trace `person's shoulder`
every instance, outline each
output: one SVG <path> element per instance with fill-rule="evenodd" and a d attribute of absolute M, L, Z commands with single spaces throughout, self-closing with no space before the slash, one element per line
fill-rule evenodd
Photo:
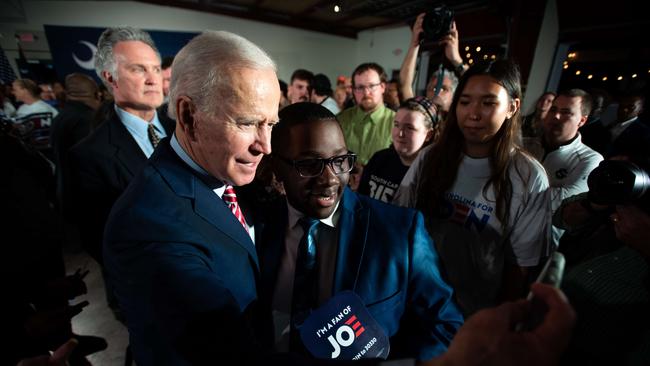
<path fill-rule="evenodd" d="M 603 156 L 599 153 L 587 145 L 582 142 L 580 142 L 576 148 L 574 153 L 577 155 L 579 160 L 584 163 L 595 162 L 599 162 L 603 160 Z"/>
<path fill-rule="evenodd" d="M 346 122 L 355 117 L 358 112 L 358 106 L 352 106 L 352 107 L 342 110 L 337 116 L 337 120 L 341 123 Z"/>
<path fill-rule="evenodd" d="M 78 155 L 80 156 L 85 154 L 92 155 L 88 152 L 96 152 L 105 151 L 108 145 L 110 123 L 102 123 L 87 136 L 80 141 L 78 143 L 71 147 L 70 151 L 71 155 Z"/>
<path fill-rule="evenodd" d="M 375 199 L 368 196 L 362 195 L 350 191 L 346 193 L 353 193 L 357 198 L 362 206 L 370 211 L 374 220 L 378 220 L 384 223 L 386 223 L 387 227 L 393 227 L 403 225 L 406 223 L 413 221 L 418 212 L 415 209 L 398 206 Z"/>
<path fill-rule="evenodd" d="M 388 147 L 388 148 L 380 150 L 373 154 L 373 155 L 370 159 L 367 165 L 375 164 L 383 162 L 397 155 L 393 147 Z"/>
<path fill-rule="evenodd" d="M 378 119 L 384 123 L 390 123 L 392 126 L 396 112 L 389 108 L 384 105 L 381 105 L 376 111 L 372 113 L 372 118 L 374 119 Z"/>
<path fill-rule="evenodd" d="M 548 178 L 547 173 L 543 165 L 531 155 L 522 150 L 517 150 L 513 156 L 513 166 L 517 174 L 512 175 L 516 178 L 519 178 L 522 182 L 524 186 L 529 186 L 532 184 L 539 183 L 548 186 Z"/>

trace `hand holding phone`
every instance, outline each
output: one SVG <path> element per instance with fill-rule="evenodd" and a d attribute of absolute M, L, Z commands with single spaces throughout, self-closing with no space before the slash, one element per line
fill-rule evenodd
<path fill-rule="evenodd" d="M 558 252 L 554 252 L 544 266 L 541 272 L 535 282 L 538 282 L 550 285 L 556 288 L 560 287 L 562 280 L 566 261 L 562 254 Z M 534 329 L 542 323 L 545 315 L 548 310 L 546 303 L 536 298 L 530 291 L 526 299 L 531 302 L 531 309 L 525 322 L 517 324 L 516 329 L 518 331 L 529 331 Z"/>

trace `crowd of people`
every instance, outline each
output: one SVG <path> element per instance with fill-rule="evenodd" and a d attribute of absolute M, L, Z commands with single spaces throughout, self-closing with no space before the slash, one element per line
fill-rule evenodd
<path fill-rule="evenodd" d="M 404 364 L 438 365 L 599 364 L 645 364 L 650 362 L 650 241 L 646 228 L 650 221 L 650 128 L 643 116 L 643 92 L 620 94 L 608 110 L 617 117 L 605 122 L 610 97 L 603 90 L 570 89 L 543 93 L 531 114 L 523 117 L 521 77 L 517 63 L 503 59 L 466 65 L 459 53 L 459 33 L 455 24 L 437 43 L 444 58 L 419 96 L 413 86 L 422 39 L 423 14 L 416 19 L 399 78 L 390 80 L 378 62 L 364 62 L 333 85 L 326 75 L 298 68 L 287 83 L 278 79 L 276 64 L 262 48 L 236 34 L 220 31 L 203 31 L 172 57 L 162 58 L 148 33 L 130 26 L 105 29 L 97 43 L 96 72 L 106 92 L 88 75 L 76 73 L 65 76 L 64 89 L 21 78 L 2 88 L 2 163 L 10 178 L 3 181 L 3 222 L 18 240 L 2 269 L 10 299 L 3 313 L 15 336 L 6 363 L 28 365 L 88 365 L 87 355 L 107 348 L 104 339 L 73 334 L 69 320 L 87 304 L 68 302 L 86 291 L 83 270 L 66 276 L 60 248 L 74 237 L 102 269 L 108 305 L 129 330 L 129 349 L 137 365 L 251 364 L 267 361 L 299 365 L 347 364 L 347 360 L 318 360 L 305 334 L 311 319 L 341 294 L 352 291 L 389 341 L 389 358 Z M 568 263 L 562 290 L 534 282 L 552 252 L 564 253 Z M 546 306 L 541 325 L 522 331 L 516 326 L 539 310 L 523 297 L 529 292 Z M 382 364 L 383 360 L 368 359 L 361 364 Z M 625 335 L 615 330 L 625 323 Z"/>

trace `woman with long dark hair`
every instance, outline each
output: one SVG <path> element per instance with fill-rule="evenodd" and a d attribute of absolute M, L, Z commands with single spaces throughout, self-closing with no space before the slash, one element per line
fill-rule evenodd
<path fill-rule="evenodd" d="M 458 302 L 466 314 L 522 294 L 529 268 L 537 265 L 541 257 L 546 254 L 550 216 L 543 193 L 548 188 L 548 179 L 542 166 L 522 151 L 517 142 L 520 125 L 521 90 L 519 69 L 516 64 L 503 60 L 472 66 L 463 76 L 456 90 L 445 126 L 437 143 L 427 150 L 423 150 L 402 183 L 395 201 L 399 204 L 418 208 L 425 214 L 429 231 L 439 251 L 448 280 L 455 289 Z"/>

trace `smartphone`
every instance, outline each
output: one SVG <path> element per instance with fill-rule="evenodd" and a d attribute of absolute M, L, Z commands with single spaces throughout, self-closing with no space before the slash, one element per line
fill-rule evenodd
<path fill-rule="evenodd" d="M 564 256 L 558 252 L 554 252 L 547 261 L 535 282 L 543 283 L 558 288 L 560 287 L 562 280 L 566 262 Z M 524 322 L 517 324 L 516 329 L 518 331 L 528 331 L 534 329 L 541 324 L 548 309 L 546 304 L 542 301 L 535 298 L 534 294 L 530 291 L 526 299 L 531 302 L 531 310 L 527 318 Z"/>

